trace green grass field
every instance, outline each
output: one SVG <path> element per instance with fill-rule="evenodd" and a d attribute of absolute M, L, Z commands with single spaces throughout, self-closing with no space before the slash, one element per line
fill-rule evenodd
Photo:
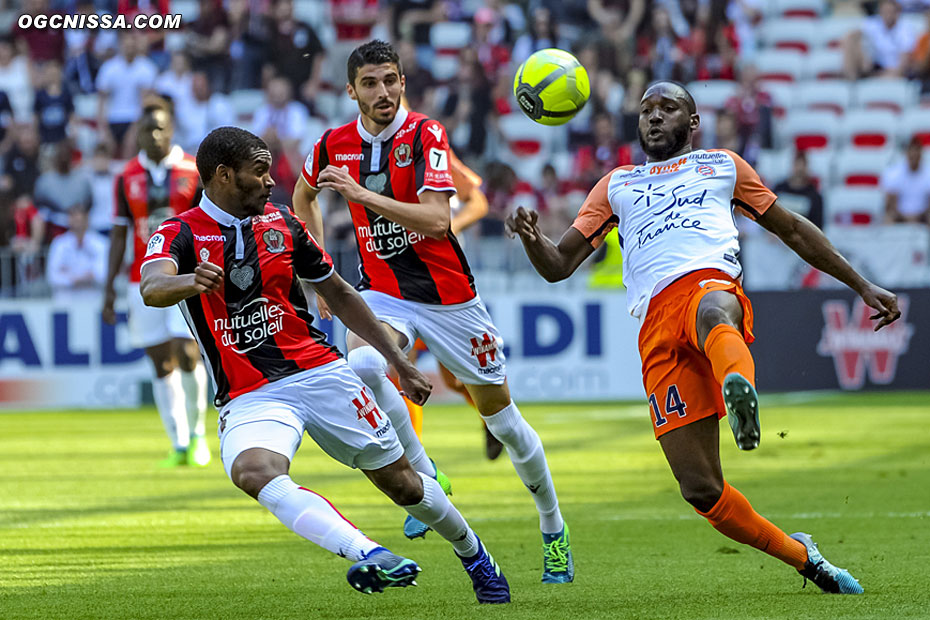
<path fill-rule="evenodd" d="M 763 398 L 763 441 L 756 453 L 738 453 L 726 425 L 722 426 L 724 471 L 760 512 L 789 532 L 810 531 L 827 558 L 859 578 L 867 593 L 858 597 L 825 596 L 780 562 L 721 536 L 682 501 L 652 433 L 644 404 L 523 406 L 524 414 L 543 436 L 565 517 L 571 525 L 577 573 L 574 585 L 542 586 L 540 540 L 534 507 L 505 455 L 494 463 L 483 459 L 483 438 L 476 416 L 464 406 L 434 406 L 426 411 L 425 444 L 455 484 L 453 498 L 503 567 L 512 587 L 512 605 L 479 609 L 466 576 L 448 545 L 432 532 L 425 540 L 407 541 L 400 532 L 405 513 L 378 493 L 362 476 L 330 460 L 308 438 L 295 460 L 291 474 L 296 481 L 323 494 L 368 535 L 421 564 L 420 586 L 367 597 L 352 590 L 344 578 L 349 563 L 299 539 L 227 480 L 217 459 L 207 469 L 159 471 L 154 463 L 165 454 L 164 436 L 155 411 L 0 414 L 0 619 L 200 619 L 443 618 L 649 618 L 811 618 L 930 618 L 927 570 L 930 562 L 930 409 L 926 394 Z"/>

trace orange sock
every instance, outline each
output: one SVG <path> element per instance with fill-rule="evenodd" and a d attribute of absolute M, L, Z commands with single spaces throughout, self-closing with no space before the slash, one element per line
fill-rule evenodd
<path fill-rule="evenodd" d="M 791 538 L 780 529 L 756 512 L 745 497 L 736 489 L 724 481 L 724 490 L 718 502 L 706 513 L 696 511 L 707 519 L 713 527 L 726 536 L 738 542 L 752 546 L 800 570 L 808 559 L 806 548 L 802 543 Z"/>
<path fill-rule="evenodd" d="M 413 428 L 418 438 L 422 439 L 423 408 L 409 400 L 406 396 L 402 396 L 407 407 Z M 388 376 L 389 380 L 400 390 L 400 386 L 392 371 Z"/>
<path fill-rule="evenodd" d="M 705 355 L 710 360 L 714 376 L 718 384 L 722 384 L 727 375 L 734 372 L 739 373 L 754 386 L 755 382 L 755 370 L 754 361 L 742 334 L 734 327 L 724 324 L 719 324 L 710 331 L 705 341 L 704 348 Z"/>

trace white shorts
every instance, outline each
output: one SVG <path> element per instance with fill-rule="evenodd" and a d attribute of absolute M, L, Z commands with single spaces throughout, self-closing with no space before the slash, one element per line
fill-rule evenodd
<path fill-rule="evenodd" d="M 225 470 L 229 475 L 236 457 L 244 451 L 253 448 L 263 448 L 280 454 L 291 460 L 299 447 L 304 431 L 331 457 L 350 467 L 368 470 L 378 469 L 395 462 L 405 453 L 387 416 L 377 406 L 370 392 L 344 360 L 340 359 L 268 384 L 232 399 L 219 412 L 220 453 Z"/>
<path fill-rule="evenodd" d="M 140 292 L 139 284 L 131 283 L 128 288 L 128 320 L 130 344 L 136 348 L 147 348 L 162 344 L 176 338 L 189 339 L 193 338 L 180 309 L 177 305 L 165 308 L 153 307 L 145 305 Z"/>
<path fill-rule="evenodd" d="M 407 337 L 406 352 L 413 346 L 417 338 L 422 339 L 432 354 L 454 375 L 464 383 L 469 385 L 502 384 L 506 381 L 503 340 L 479 297 L 462 304 L 444 306 L 419 303 L 401 299 L 377 291 L 367 290 L 360 293 L 378 319 L 388 324 Z"/>

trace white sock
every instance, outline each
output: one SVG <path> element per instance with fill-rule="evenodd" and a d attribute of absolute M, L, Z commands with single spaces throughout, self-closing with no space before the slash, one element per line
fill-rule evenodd
<path fill-rule="evenodd" d="M 205 436 L 205 421 L 207 406 L 207 376 L 204 364 L 198 363 L 192 372 L 181 372 L 181 382 L 185 399 L 186 412 L 191 436 L 201 437 Z"/>
<path fill-rule="evenodd" d="M 559 510 L 557 498 L 541 441 L 537 433 L 524 419 L 513 401 L 509 405 L 494 415 L 482 416 L 492 434 L 503 443 L 521 480 L 530 491 L 536 504 L 540 519 L 540 528 L 543 533 L 552 534 L 560 532 L 563 526 L 563 520 Z"/>
<path fill-rule="evenodd" d="M 263 487 L 258 496 L 259 503 L 270 511 L 287 527 L 300 536 L 342 557 L 358 561 L 380 545 L 366 537 L 362 532 L 347 520 L 323 497 L 309 490 L 300 487 L 287 475 L 279 475 Z"/>
<path fill-rule="evenodd" d="M 413 517 L 428 525 L 441 536 L 451 543 L 457 554 L 462 557 L 471 557 L 479 553 L 478 540 L 474 532 L 468 525 L 464 518 L 450 501 L 437 481 L 428 475 L 418 472 L 423 482 L 423 498 L 418 504 L 403 507 Z"/>
<path fill-rule="evenodd" d="M 182 393 L 181 380 L 178 371 L 173 371 L 165 377 L 153 377 L 152 384 L 155 403 L 167 434 L 175 450 L 186 450 L 189 444 L 189 430 L 187 417 L 181 399 Z"/>
<path fill-rule="evenodd" d="M 378 405 L 388 416 L 409 461 L 416 471 L 435 477 L 436 473 L 412 425 L 406 403 L 396 387 L 387 377 L 388 362 L 373 346 L 366 345 L 350 351 L 347 356 L 347 362 L 352 369 L 373 392 Z"/>

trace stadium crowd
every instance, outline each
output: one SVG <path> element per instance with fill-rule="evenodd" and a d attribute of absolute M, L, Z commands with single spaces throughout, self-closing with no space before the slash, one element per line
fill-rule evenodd
<path fill-rule="evenodd" d="M 639 103 L 646 84 L 655 79 L 674 79 L 690 85 L 702 115 L 699 147 L 732 149 L 754 165 L 785 202 L 819 224 L 906 222 L 924 226 L 930 219 L 930 170 L 921 154 L 930 141 L 930 109 L 921 108 L 922 95 L 930 91 L 930 1 L 765 0 L 304 0 L 0 0 L 0 295 L 28 294 L 53 281 L 56 288 L 100 289 L 100 268 L 94 262 L 114 214 L 113 177 L 138 150 L 133 129 L 147 95 L 169 96 L 175 111 L 175 142 L 193 154 L 202 138 L 215 127 L 236 123 L 264 137 L 274 152 L 275 200 L 288 203 L 306 154 L 325 129 L 349 121 L 358 110 L 345 93 L 345 58 L 356 45 L 376 37 L 396 43 L 405 68 L 409 105 L 445 123 L 457 155 L 482 175 L 491 212 L 468 236 L 490 238 L 503 235 L 503 221 L 517 203 L 539 209 L 547 232 L 564 231 L 592 185 L 615 166 L 645 161 L 635 134 Z M 581 114 L 562 128 L 540 128 L 517 111 L 512 93 L 514 71 L 532 52 L 551 46 L 573 51 L 591 76 L 591 99 Z M 21 13 L 181 13 L 184 27 L 176 31 L 21 29 L 17 23 Z M 332 242 L 353 243 L 348 210 L 329 194 L 324 205 Z"/>

